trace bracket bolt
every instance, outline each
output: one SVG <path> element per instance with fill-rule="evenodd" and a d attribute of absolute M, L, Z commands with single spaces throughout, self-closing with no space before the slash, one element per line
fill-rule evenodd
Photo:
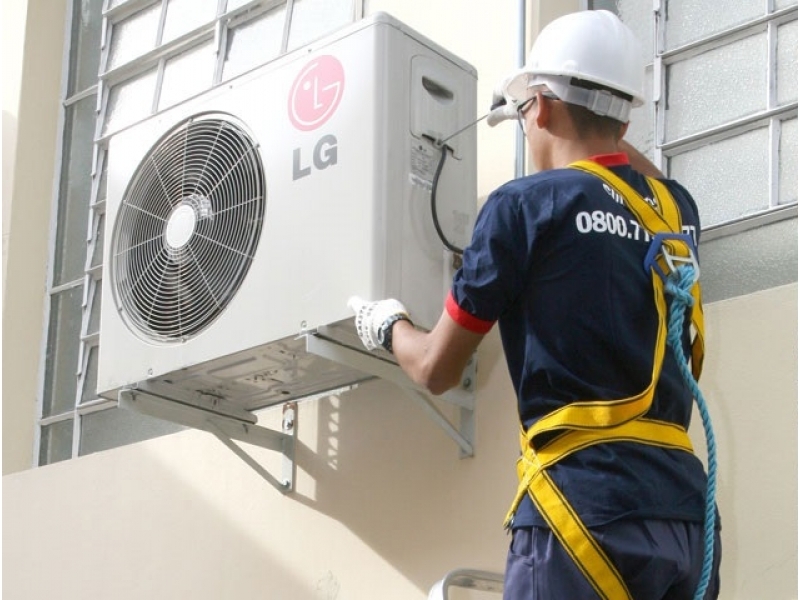
<path fill-rule="evenodd" d="M 282 430 L 285 432 L 291 432 L 294 430 L 296 418 L 296 405 L 293 401 L 285 404 L 283 408 L 282 423 Z"/>

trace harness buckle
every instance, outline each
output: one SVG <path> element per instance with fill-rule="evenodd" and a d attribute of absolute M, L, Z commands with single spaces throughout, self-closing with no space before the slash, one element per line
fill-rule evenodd
<path fill-rule="evenodd" d="M 653 238 L 644 261 L 645 271 L 654 270 L 665 282 L 670 275 L 677 272 L 678 268 L 685 265 L 691 265 L 693 269 L 693 283 L 698 281 L 700 274 L 699 264 L 697 258 L 697 250 L 692 236 L 688 234 L 668 233 L 657 233 Z M 673 240 L 685 243 L 689 250 L 689 256 L 680 256 L 670 252 L 665 241 Z M 665 272 L 658 259 L 663 258 L 669 272 Z"/>

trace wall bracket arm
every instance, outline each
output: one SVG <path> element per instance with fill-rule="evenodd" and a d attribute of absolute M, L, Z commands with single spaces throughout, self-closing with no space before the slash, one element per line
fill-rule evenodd
<path fill-rule="evenodd" d="M 306 348 L 308 352 L 394 383 L 425 410 L 429 417 L 453 439 L 459 447 L 461 458 L 474 455 L 474 426 L 475 380 L 476 361 L 473 356 L 462 377 L 462 386 L 442 395 L 441 399 L 459 407 L 459 422 L 457 427 L 436 407 L 428 393 L 413 382 L 396 363 L 372 353 L 354 349 L 324 335 L 324 328 L 317 331 L 304 334 L 306 338 Z"/>
<path fill-rule="evenodd" d="M 165 420 L 196 429 L 207 431 L 214 435 L 278 490 L 285 493 L 293 491 L 296 470 L 295 459 L 295 450 L 297 431 L 297 407 L 295 402 L 288 402 L 283 405 L 282 432 L 255 425 L 256 416 L 249 413 L 246 419 L 220 413 L 175 399 L 161 396 L 148 388 L 145 382 L 144 389 L 130 388 L 121 390 L 118 395 L 118 407 L 149 416 Z M 281 476 L 277 478 L 271 474 L 233 440 L 236 440 L 278 452 L 282 455 Z"/>

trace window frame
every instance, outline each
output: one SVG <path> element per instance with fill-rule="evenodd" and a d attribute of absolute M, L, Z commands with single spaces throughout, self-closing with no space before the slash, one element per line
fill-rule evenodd
<path fill-rule="evenodd" d="M 779 139 L 781 122 L 798 117 L 798 102 L 777 105 L 777 38 L 779 26 L 797 20 L 798 5 L 774 10 L 756 19 L 720 31 L 666 51 L 666 30 L 663 1 L 658 1 L 655 12 L 655 37 L 657 46 L 653 64 L 654 73 L 653 82 L 654 88 L 655 132 L 654 162 L 663 170 L 667 167 L 669 159 L 702 146 L 731 138 L 765 126 L 769 127 L 769 208 L 761 211 L 707 226 L 702 229 L 704 242 L 734 235 L 780 221 L 798 217 L 797 198 L 793 203 L 779 204 Z M 769 50 L 767 81 L 767 107 L 753 114 L 671 140 L 666 140 L 666 79 L 669 66 L 707 51 L 716 49 L 765 31 Z"/>

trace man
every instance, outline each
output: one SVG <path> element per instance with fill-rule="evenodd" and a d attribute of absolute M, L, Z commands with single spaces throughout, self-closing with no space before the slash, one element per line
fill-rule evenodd
<path fill-rule="evenodd" d="M 367 347 L 384 346 L 413 380 L 437 395 L 457 385 L 467 361 L 494 323 L 498 322 L 508 367 L 516 393 L 523 434 L 518 472 L 522 481 L 507 523 L 513 534 L 506 568 L 505 599 L 575 600 L 599 598 L 692 599 L 702 578 L 706 475 L 686 436 L 694 398 L 673 354 L 666 350 L 664 284 L 644 262 L 656 233 L 699 233 L 697 207 L 689 194 L 624 141 L 630 108 L 642 104 L 643 65 L 633 33 L 608 11 L 586 11 L 559 18 L 540 32 L 524 68 L 507 80 L 503 95 L 517 111 L 537 173 L 507 183 L 491 194 L 481 212 L 437 325 L 429 333 L 415 329 L 402 304 L 396 300 L 354 304 L 358 331 Z M 695 243 L 676 236 L 677 241 L 656 244 L 659 266 L 667 256 L 692 264 Z M 711 575 L 704 598 L 717 598 L 720 549 L 717 533 Z M 679 344 L 688 350 L 691 339 L 688 321 Z M 664 223 L 653 231 L 648 218 Z"/>

